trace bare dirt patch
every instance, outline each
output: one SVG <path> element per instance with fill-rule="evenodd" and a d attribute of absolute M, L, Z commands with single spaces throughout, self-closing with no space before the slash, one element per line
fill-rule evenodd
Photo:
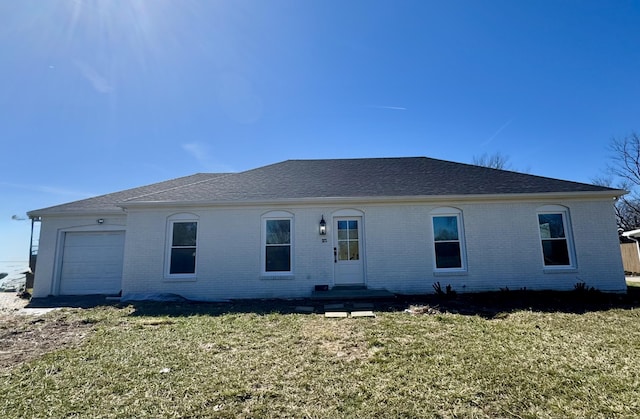
<path fill-rule="evenodd" d="M 15 312 L 22 309 L 28 304 L 29 300 L 25 299 L 19 298 L 16 293 L 12 292 L 0 292 L 0 315 Z"/>
<path fill-rule="evenodd" d="M 365 359 L 369 358 L 373 353 L 369 349 L 365 334 L 358 322 L 362 322 L 362 320 L 356 319 L 328 320 L 323 317 L 318 316 L 314 316 L 304 323 L 302 333 L 306 341 L 311 347 L 316 348 L 325 353 L 347 361 L 351 361 Z"/>
<path fill-rule="evenodd" d="M 19 315 L 2 311 L 0 315 L 0 371 L 11 368 L 21 363 L 35 358 L 49 352 L 75 345 L 82 341 L 93 328 L 93 324 L 82 320 L 68 318 L 64 313 L 53 313 L 43 316 L 37 316 Z"/>

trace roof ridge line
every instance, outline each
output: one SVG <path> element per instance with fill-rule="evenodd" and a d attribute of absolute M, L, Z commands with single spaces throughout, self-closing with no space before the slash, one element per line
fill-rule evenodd
<path fill-rule="evenodd" d="M 147 196 L 156 194 L 166 192 L 188 186 L 191 186 L 207 182 L 229 176 L 237 173 L 221 173 L 217 176 L 190 183 L 169 188 L 155 191 L 147 193 L 137 196 L 129 198 L 121 202 L 127 202 L 133 200 L 139 199 Z M 198 173 L 191 175 L 185 177 L 195 176 L 199 174 Z M 206 173 L 212 175 L 217 173 Z M 173 180 L 181 179 L 177 178 Z"/>
<path fill-rule="evenodd" d="M 334 161 L 343 161 L 366 160 L 398 160 L 405 159 L 403 160 L 414 159 L 426 159 L 439 160 L 423 156 L 419 156 L 402 156 L 380 157 L 356 157 L 334 158 L 299 158 L 287 159 L 287 160 L 269 165 L 269 166 L 282 163 L 291 162 L 318 162 L 327 161 L 325 162 Z"/>

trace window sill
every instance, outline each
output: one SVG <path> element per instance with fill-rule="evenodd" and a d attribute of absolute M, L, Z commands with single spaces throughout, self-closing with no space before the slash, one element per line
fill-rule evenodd
<path fill-rule="evenodd" d="M 194 276 L 178 276 L 174 277 L 170 276 L 166 276 L 163 280 L 165 282 L 196 282 L 198 277 Z"/>
<path fill-rule="evenodd" d="M 295 275 L 291 274 L 282 275 L 262 274 L 261 273 L 260 279 L 263 280 L 291 280 L 295 279 Z"/>
<path fill-rule="evenodd" d="M 561 274 L 574 273 L 578 273 L 578 269 L 574 267 L 566 267 L 550 268 L 546 267 L 548 268 L 543 268 L 543 273 L 546 274 Z"/>
<path fill-rule="evenodd" d="M 469 271 L 465 270 L 443 270 L 441 271 L 433 271 L 433 276 L 444 276 L 442 277 L 451 276 L 467 276 Z"/>

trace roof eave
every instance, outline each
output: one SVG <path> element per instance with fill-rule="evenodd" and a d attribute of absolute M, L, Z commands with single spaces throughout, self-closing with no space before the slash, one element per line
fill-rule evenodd
<path fill-rule="evenodd" d="M 50 210 L 44 209 L 27 212 L 27 216 L 31 219 L 40 218 L 44 216 L 81 216 L 110 215 L 123 215 L 125 210 L 121 207 L 113 209 L 103 209 L 99 208 L 91 209 L 78 209 L 56 210 Z"/>
<path fill-rule="evenodd" d="M 381 203 L 390 202 L 434 202 L 455 201 L 460 202 L 483 201 L 506 201 L 552 199 L 564 198 L 569 199 L 583 199 L 590 198 L 605 199 L 609 198 L 613 200 L 627 193 L 627 191 L 614 189 L 602 191 L 554 192 L 538 193 L 504 194 L 443 195 L 382 196 L 378 197 L 364 196 L 342 197 L 322 197 L 267 199 L 239 200 L 212 200 L 190 201 L 147 201 L 127 202 L 118 204 L 122 209 L 132 208 L 159 207 L 221 206 L 248 206 L 281 204 L 339 204 L 361 202 Z"/>

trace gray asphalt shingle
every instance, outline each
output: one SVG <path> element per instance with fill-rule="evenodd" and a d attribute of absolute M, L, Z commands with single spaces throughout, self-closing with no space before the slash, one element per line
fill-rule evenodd
<path fill-rule="evenodd" d="M 540 193 L 555 192 L 591 192 L 611 190 L 604 187 L 470 165 L 422 157 L 406 158 L 343 159 L 327 160 L 290 160 L 236 174 L 149 195 L 128 202 L 159 202 L 272 200 L 335 197 L 385 197 Z"/>
<path fill-rule="evenodd" d="M 199 173 L 192 175 L 183 177 L 117 192 L 98 196 L 63 204 L 32 211 L 28 214 L 35 215 L 42 213 L 72 212 L 85 211 L 120 211 L 123 209 L 117 205 L 127 200 L 137 198 L 142 199 L 144 196 L 162 191 L 168 191 L 172 189 L 191 184 L 195 184 L 218 177 L 226 175 L 227 174 L 205 173 Z"/>
<path fill-rule="evenodd" d="M 238 173 L 228 174 L 198 174 L 155 184 L 39 210 L 34 213 L 114 209 L 133 203 L 156 202 L 229 202 L 290 200 L 312 198 L 363 198 L 431 196 L 482 195 L 594 192 L 612 192 L 612 196 L 620 192 L 613 189 L 587 184 L 422 157 L 404 158 L 337 159 L 323 160 L 290 160 Z"/>

